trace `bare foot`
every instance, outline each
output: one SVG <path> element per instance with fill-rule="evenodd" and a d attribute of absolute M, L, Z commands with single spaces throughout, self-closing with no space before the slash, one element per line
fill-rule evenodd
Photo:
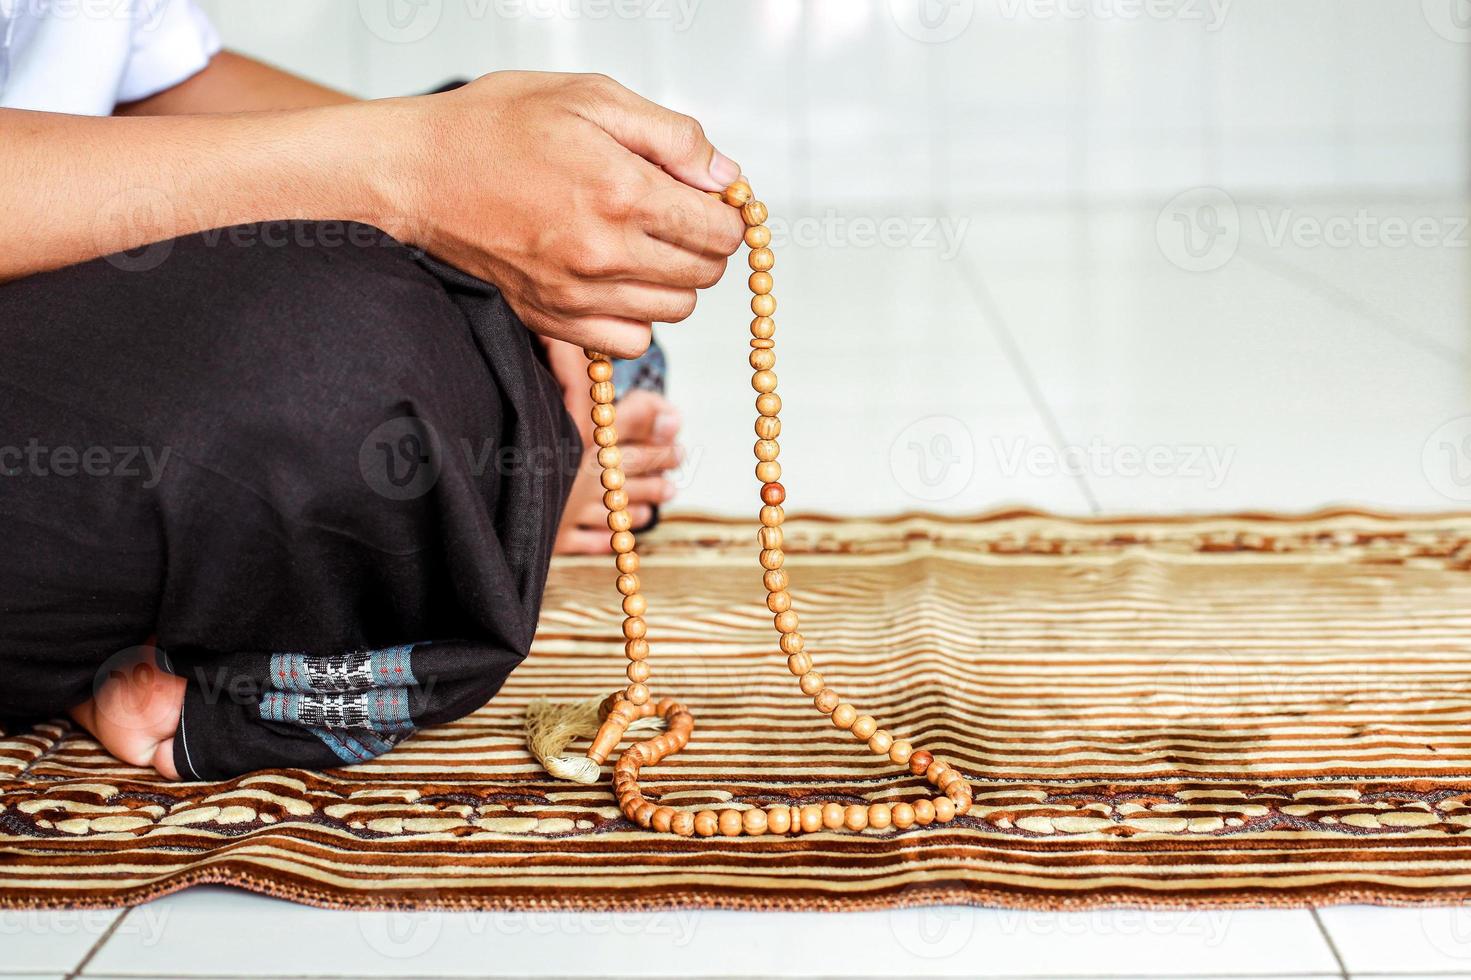
<path fill-rule="evenodd" d="M 616 422 L 630 516 L 635 531 L 653 520 L 653 507 L 672 499 L 675 488 L 667 474 L 682 462 L 683 452 L 675 443 L 682 423 L 678 412 L 665 397 L 649 390 L 634 390 L 618 402 Z M 575 479 L 555 545 L 556 554 L 600 554 L 612 552 L 606 510 L 602 501 L 603 489 L 595 451 L 588 451 Z"/>
<path fill-rule="evenodd" d="M 180 720 L 186 686 L 184 679 L 161 670 L 154 665 L 152 647 L 138 647 L 136 657 L 109 663 L 105 677 L 99 677 L 99 686 L 94 698 L 72 709 L 71 717 L 97 739 L 108 752 L 127 764 L 151 767 L 170 780 L 179 779 L 173 758 L 174 735 Z"/>

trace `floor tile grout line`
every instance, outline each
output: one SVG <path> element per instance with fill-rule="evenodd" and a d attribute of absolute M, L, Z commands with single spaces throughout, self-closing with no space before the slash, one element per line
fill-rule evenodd
<path fill-rule="evenodd" d="M 1349 974 L 1343 957 L 1320 914 L 1319 908 L 1309 908 L 1311 917 L 1339 968 L 1342 980 L 1349 980 Z"/>
<path fill-rule="evenodd" d="M 962 252 L 958 258 L 967 271 L 961 278 L 1006 356 L 1059 452 L 1064 450 L 1069 443 L 1034 374 L 1031 370 L 1010 327 L 984 282 L 980 271 L 969 256 Z M 1096 516 L 1102 514 L 1102 508 L 1085 475 L 1074 471 L 1073 478 L 1092 514 Z"/>
<path fill-rule="evenodd" d="M 1376 331 L 1408 346 L 1433 355 L 1456 365 L 1465 366 L 1469 355 L 1424 334 L 1396 316 L 1353 294 L 1325 278 L 1300 267 L 1279 255 L 1266 257 L 1242 251 L 1238 253 L 1243 259 L 1256 267 L 1273 273 L 1344 312 L 1360 317 Z"/>
<path fill-rule="evenodd" d="M 133 907 L 126 909 L 114 919 L 75 966 L 64 975 L 64 980 L 74 980 L 81 974 L 123 923 L 133 913 Z"/>

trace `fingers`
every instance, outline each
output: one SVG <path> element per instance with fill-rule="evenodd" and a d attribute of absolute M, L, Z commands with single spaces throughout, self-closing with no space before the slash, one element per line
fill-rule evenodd
<path fill-rule="evenodd" d="M 534 332 L 584 348 L 595 350 L 620 358 L 637 358 L 647 350 L 652 336 L 650 322 L 626 319 L 614 316 L 595 315 L 579 316 L 554 315 L 533 306 L 525 306 L 515 310 L 523 323 Z"/>
<path fill-rule="evenodd" d="M 631 280 L 609 282 L 588 282 L 562 296 L 560 307 L 563 312 L 575 316 L 610 316 L 631 321 L 675 323 L 687 318 L 695 309 L 697 298 L 696 290 Z"/>
<path fill-rule="evenodd" d="M 728 257 L 738 249 L 743 239 L 745 227 L 739 211 L 709 195 L 669 181 L 669 184 L 641 197 L 634 206 L 632 218 L 648 237 L 665 242 L 698 256 Z"/>
<path fill-rule="evenodd" d="M 707 191 L 722 190 L 740 176 L 740 167 L 715 149 L 696 120 L 689 116 L 666 109 L 601 76 L 592 76 L 588 82 L 601 97 L 588 100 L 583 107 L 586 116 L 629 150 L 663 169 L 672 176 L 694 188 Z"/>

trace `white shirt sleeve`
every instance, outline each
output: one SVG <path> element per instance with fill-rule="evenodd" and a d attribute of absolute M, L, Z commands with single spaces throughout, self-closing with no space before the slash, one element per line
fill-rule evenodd
<path fill-rule="evenodd" d="M 133 17 L 130 54 L 115 98 L 120 103 L 145 98 L 177 85 L 202 70 L 221 47 L 219 36 L 213 26 L 192 0 L 131 0 Z"/>

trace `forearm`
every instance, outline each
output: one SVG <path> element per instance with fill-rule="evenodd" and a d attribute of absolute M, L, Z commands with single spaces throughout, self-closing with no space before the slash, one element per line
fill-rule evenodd
<path fill-rule="evenodd" d="M 303 108 L 345 104 L 355 101 L 351 96 L 250 58 L 228 51 L 220 51 L 203 70 L 181 83 L 146 99 L 117 106 L 114 114 L 132 116 L 238 112 Z"/>
<path fill-rule="evenodd" d="M 245 222 L 284 218 L 353 220 L 386 225 L 398 209 L 391 203 L 395 164 L 388 140 L 380 137 L 379 118 L 400 112 L 401 103 L 380 102 L 271 112 L 131 118 L 100 118 L 0 109 L 0 247 L 0 282 L 200 230 Z"/>

